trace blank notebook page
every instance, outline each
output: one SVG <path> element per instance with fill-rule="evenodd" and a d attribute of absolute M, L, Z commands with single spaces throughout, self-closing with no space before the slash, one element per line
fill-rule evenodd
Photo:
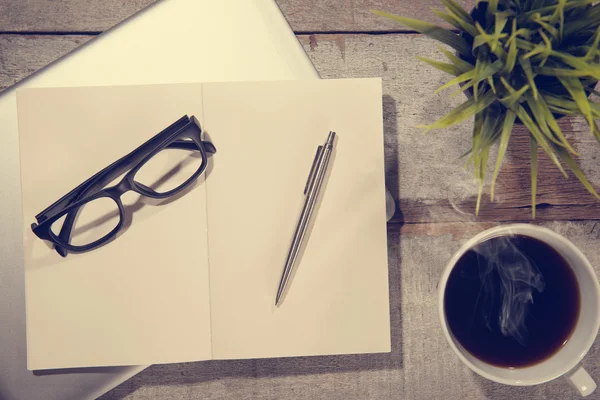
<path fill-rule="evenodd" d="M 358 353 L 390 352 L 390 339 L 381 82 L 380 78 L 354 80 L 302 81 L 212 84 L 203 84 L 205 130 L 218 141 L 220 154 L 207 184 L 213 351 L 213 358 L 247 358 Z M 304 255 L 299 261 L 287 295 L 279 309 L 274 307 L 275 294 L 303 200 L 303 189 L 318 145 L 323 144 L 330 130 L 338 134 L 328 180 L 321 190 L 321 206 L 315 212 L 314 226 L 307 239 Z"/>
<path fill-rule="evenodd" d="M 130 225 L 117 240 L 90 252 L 61 257 L 45 242 L 36 237 L 30 227 L 37 214 L 94 174 L 136 148 L 187 113 L 202 119 L 201 85 L 191 85 L 171 85 L 49 89 L 24 89 L 18 91 L 18 106 L 24 227 L 28 369 L 41 369 L 91 366 L 132 365 L 211 359 L 206 218 L 206 188 L 200 181 L 189 193 L 163 205 L 153 200 L 147 201 L 130 191 L 122 198 L 131 214 Z"/>

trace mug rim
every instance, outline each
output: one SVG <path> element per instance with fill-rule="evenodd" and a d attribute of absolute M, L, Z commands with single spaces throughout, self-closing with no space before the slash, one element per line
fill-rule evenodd
<path fill-rule="evenodd" d="M 441 276 L 438 291 L 438 313 L 444 334 L 450 346 L 461 361 L 477 374 L 495 382 L 515 386 L 530 386 L 551 381 L 566 374 L 577 366 L 590 350 L 600 329 L 600 317 L 597 317 L 594 326 L 595 335 L 591 335 L 581 346 L 582 350 L 577 358 L 570 359 L 564 366 L 548 376 L 538 380 L 526 379 L 507 379 L 488 373 L 471 362 L 463 353 L 468 351 L 459 349 L 457 345 L 453 339 L 445 317 L 444 302 L 445 291 L 450 274 L 459 260 L 465 253 L 476 245 L 484 241 L 507 233 L 527 235 L 527 232 L 536 231 L 545 235 L 549 235 L 565 243 L 577 258 L 581 260 L 582 266 L 586 268 L 595 276 L 597 276 L 590 262 L 580 249 L 567 238 L 546 227 L 530 224 L 508 224 L 494 227 L 480 232 L 467 241 L 450 259 L 446 265 Z M 593 283 L 598 294 L 598 305 L 600 309 L 600 283 L 595 278 Z M 542 364 L 555 357 L 553 356 L 531 367 Z M 486 362 L 480 359 L 481 362 L 496 368 L 502 368 Z M 534 237 L 539 240 L 543 240 L 538 237 Z"/>

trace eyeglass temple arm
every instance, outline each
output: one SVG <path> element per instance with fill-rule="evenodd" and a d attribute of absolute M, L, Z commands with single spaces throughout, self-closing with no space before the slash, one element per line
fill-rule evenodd
<path fill-rule="evenodd" d="M 132 152 L 123 157 L 97 173 L 93 176 L 78 186 L 60 199 L 40 213 L 35 217 L 39 224 L 48 218 L 50 218 L 69 204 L 73 202 L 73 199 L 79 199 L 81 192 L 89 193 L 89 187 L 105 177 L 107 173 L 112 172 L 113 169 L 124 163 L 125 160 L 135 158 L 140 160 L 154 148 L 158 146 L 163 142 L 190 123 L 189 116 L 184 116 L 167 128 L 149 140 Z M 131 165 L 131 161 L 127 164 Z"/>
<path fill-rule="evenodd" d="M 98 180 L 103 179 L 106 173 L 125 161 L 129 159 L 128 165 L 132 165 L 136 161 L 139 162 L 149 153 L 163 142 L 168 140 L 183 129 L 190 127 L 195 127 L 202 132 L 201 128 L 196 118 L 192 116 L 191 118 L 186 115 L 158 134 L 149 140 L 137 149 L 105 168 L 81 184 L 57 201 L 38 214 L 35 218 L 40 223 L 49 218 L 53 217 L 58 212 L 68 205 L 81 198 L 80 192 L 84 191 L 88 194 L 90 185 L 96 184 Z M 184 148 L 186 149 L 197 150 L 191 143 L 185 144 L 183 140 L 178 140 L 169 145 L 169 147 Z M 208 142 L 203 142 L 205 149 L 208 153 L 213 153 L 216 151 L 213 145 Z M 135 157 L 135 160 L 130 159 Z"/>
<path fill-rule="evenodd" d="M 126 156 L 106 168 L 94 177 L 87 182 L 89 186 L 84 188 L 64 205 L 66 207 L 94 193 L 119 176 L 142 160 L 146 155 L 142 153 L 144 157 L 136 157 L 133 152 L 130 156 L 136 158 L 126 163 L 122 162 L 129 157 Z M 77 216 L 78 210 L 75 210 L 68 213 L 63 224 L 58 237 L 66 243 L 69 241 L 74 223 Z M 181 149 L 195 151 L 199 149 L 194 142 L 183 140 L 177 140 L 170 144 L 165 148 Z M 216 153 L 216 148 L 211 142 L 203 141 L 203 147 L 208 155 Z M 55 246 L 57 252 L 64 257 L 67 255 L 67 250 L 59 245 Z M 124 165 L 117 166 L 120 162 Z M 111 170 L 113 168 L 117 169 Z"/>
<path fill-rule="evenodd" d="M 66 207 L 93 193 L 106 185 L 129 169 L 134 165 L 140 162 L 143 157 L 136 157 L 126 163 L 122 163 L 128 158 L 136 155 L 133 153 L 124 157 L 107 167 L 91 178 L 82 185 L 73 191 L 68 198 L 61 199 L 60 204 Z M 167 148 L 181 149 L 194 151 L 198 149 L 194 142 L 183 140 L 177 140 L 167 146 Z M 216 153 L 216 148 L 211 142 L 203 141 L 204 148 L 209 155 Z M 46 212 L 41 213 L 45 214 Z"/>

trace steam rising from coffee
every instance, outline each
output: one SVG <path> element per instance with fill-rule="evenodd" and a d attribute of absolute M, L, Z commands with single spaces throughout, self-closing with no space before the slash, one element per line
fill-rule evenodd
<path fill-rule="evenodd" d="M 481 308 L 486 325 L 490 330 L 499 329 L 504 336 L 511 336 L 521 345 L 526 346 L 527 334 L 526 320 L 529 309 L 533 303 L 533 292 L 544 292 L 545 284 L 543 276 L 533 261 L 513 244 L 510 237 L 503 237 L 496 240 L 483 242 L 474 249 L 478 256 L 479 274 L 482 283 L 482 287 L 479 301 L 483 301 L 483 307 Z M 497 272 L 501 283 L 499 287 L 493 284 L 494 276 Z M 497 321 L 492 320 L 492 315 L 498 315 Z"/>

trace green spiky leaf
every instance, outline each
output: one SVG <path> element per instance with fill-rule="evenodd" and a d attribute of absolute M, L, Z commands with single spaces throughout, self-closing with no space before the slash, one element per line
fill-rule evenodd
<path fill-rule="evenodd" d="M 488 7 L 487 9 L 488 17 L 491 21 L 498 10 L 498 0 L 489 0 L 488 3 Z"/>
<path fill-rule="evenodd" d="M 467 72 L 473 69 L 474 67 L 475 66 L 457 56 L 456 55 L 440 46 L 438 46 L 438 49 L 447 57 L 450 62 L 456 66 L 456 67 L 461 69 L 463 73 Z"/>
<path fill-rule="evenodd" d="M 516 37 L 516 32 L 514 32 L 509 40 L 510 40 L 508 53 L 504 68 L 502 70 L 502 74 L 505 75 L 510 74 L 514 69 L 517 58 L 518 52 Z M 513 37 L 515 40 L 510 41 Z"/>
<path fill-rule="evenodd" d="M 559 154 L 561 158 L 578 179 L 591 194 L 595 197 L 600 200 L 600 197 L 594 188 L 588 180 L 575 161 L 563 148 L 558 147 L 554 150 Z"/>
<path fill-rule="evenodd" d="M 543 96 L 537 101 L 531 98 L 527 99 L 528 103 L 535 101 L 543 114 L 545 121 L 554 134 L 556 138 L 560 141 L 560 145 L 566 149 L 573 154 L 577 155 L 577 153 L 574 149 L 569 143 L 563 133 L 554 116 L 548 106 Z"/>
<path fill-rule="evenodd" d="M 417 56 L 418 59 L 442 71 L 455 76 L 463 75 L 463 71 L 460 68 L 453 64 L 441 62 L 423 57 Z"/>
<path fill-rule="evenodd" d="M 557 157 L 539 129 L 523 107 L 517 104 L 515 107 L 517 115 L 522 122 L 527 127 L 531 134 L 541 146 L 564 176 L 568 177 L 565 171 Z"/>
<path fill-rule="evenodd" d="M 550 109 L 556 112 L 560 112 L 553 109 L 559 109 L 564 111 L 563 114 L 567 115 L 580 114 L 581 112 L 578 106 L 575 101 L 571 98 L 567 98 L 559 96 L 545 92 L 543 92 L 544 98 L 548 105 Z M 592 112 L 592 114 L 595 119 L 600 118 L 600 106 L 592 102 L 589 102 Z"/>
<path fill-rule="evenodd" d="M 494 201 L 495 185 L 507 148 L 514 124 L 516 118 L 516 114 L 512 110 L 508 110 L 502 125 L 502 130 L 498 152 L 494 173 L 492 179 L 490 192 L 490 196 L 492 201 Z"/>
<path fill-rule="evenodd" d="M 463 19 L 459 17 L 450 11 L 447 12 L 447 13 L 434 9 L 431 10 L 440 18 L 456 28 L 456 29 L 463 30 L 467 32 L 472 35 L 476 35 L 477 31 L 474 25 Z"/>
<path fill-rule="evenodd" d="M 476 76 L 476 72 L 474 68 L 473 70 L 469 71 L 468 71 L 457 77 L 451 80 L 447 83 L 440 87 L 435 91 L 436 94 L 445 89 L 450 87 L 472 79 Z"/>
<path fill-rule="evenodd" d="M 529 85 L 525 85 L 518 90 L 514 90 L 502 77 L 501 80 L 503 84 L 510 94 L 505 97 L 500 99 L 500 101 L 505 107 L 510 108 L 520 100 L 524 96 L 522 95 L 530 89 Z"/>
<path fill-rule="evenodd" d="M 538 24 L 539 25 L 547 32 L 551 35 L 553 39 L 558 40 L 559 40 L 559 32 L 556 28 L 545 21 L 543 19 L 539 13 L 537 13 L 532 16 L 532 21 Z"/>
<path fill-rule="evenodd" d="M 586 29 L 596 29 L 600 23 L 600 8 L 598 4 L 596 4 L 574 19 L 565 25 L 564 32 L 565 37 L 567 37 L 575 34 Z"/>
<path fill-rule="evenodd" d="M 479 187 L 477 200 L 476 207 L 476 215 L 480 214 L 479 213 L 485 182 L 485 178 L 489 155 L 489 146 L 482 151 L 482 155 L 479 159 L 479 178 L 478 176 L 479 183 Z"/>
<path fill-rule="evenodd" d="M 586 117 L 588 124 L 593 125 L 593 117 L 592 113 L 591 106 L 588 100 L 587 94 L 583 87 L 581 83 L 578 79 L 571 77 L 559 77 L 559 79 L 563 85 L 568 91 L 571 95 L 573 99 L 582 113 Z"/>
<path fill-rule="evenodd" d="M 461 6 L 453 0 L 441 0 L 442 4 L 450 11 L 467 22 L 471 24 L 475 24 L 472 18 L 468 12 Z"/>
<path fill-rule="evenodd" d="M 520 65 L 525 74 L 525 75 L 530 87 L 531 87 L 534 98 L 535 99 L 537 100 L 538 96 L 538 92 L 537 85 L 536 85 L 532 67 L 530 62 L 528 59 L 524 59 L 521 55 L 519 58 Z"/>
<path fill-rule="evenodd" d="M 579 70 L 567 68 L 540 67 L 539 67 L 534 70 L 537 74 L 547 76 L 553 76 L 558 78 L 567 77 L 586 78 L 584 77 L 592 76 L 595 78 L 600 80 L 600 71 L 591 75 L 589 70 Z"/>
<path fill-rule="evenodd" d="M 476 101 L 474 98 L 470 98 L 462 104 L 433 124 L 425 127 L 427 132 L 433 129 L 437 129 L 446 128 L 461 122 L 485 109 L 496 100 L 493 92 L 490 91 Z"/>
<path fill-rule="evenodd" d="M 482 62 L 483 63 L 479 64 L 480 68 L 476 68 L 452 80 L 446 84 L 437 89 L 436 92 L 437 93 L 442 90 L 460 83 L 470 80 L 470 82 L 463 86 L 461 90 L 464 91 L 472 87 L 475 87 L 475 92 L 477 92 L 476 86 L 482 81 L 492 76 L 496 73 L 503 68 L 503 64 L 501 60 L 497 60 L 492 64 L 484 66 L 486 64 Z"/>
<path fill-rule="evenodd" d="M 600 27 L 598 27 L 595 35 L 594 40 L 590 46 L 585 56 L 585 60 L 588 61 L 592 60 L 596 55 L 598 53 L 598 49 L 600 44 Z"/>
<path fill-rule="evenodd" d="M 550 141 L 560 146 L 564 146 L 564 144 L 557 138 L 551 130 L 548 124 L 548 120 L 551 115 L 550 110 L 546 114 L 539 101 L 536 101 L 530 94 L 525 94 L 524 97 L 529 108 L 529 109 L 533 115 L 535 122 L 540 130 L 546 137 Z"/>

